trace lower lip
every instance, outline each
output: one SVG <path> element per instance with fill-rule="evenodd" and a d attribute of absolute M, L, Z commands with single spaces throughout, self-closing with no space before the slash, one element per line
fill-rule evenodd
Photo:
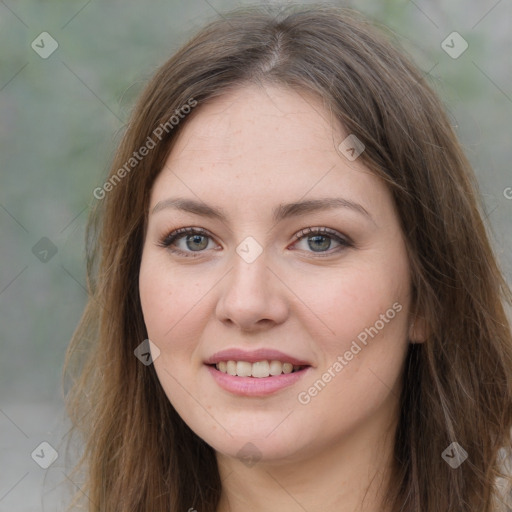
<path fill-rule="evenodd" d="M 283 374 L 275 376 L 259 378 L 251 377 L 241 377 L 229 375 L 218 370 L 213 366 L 206 365 L 208 370 L 219 386 L 225 390 L 237 395 L 244 396 L 266 396 L 292 385 L 302 378 L 308 371 L 312 367 L 307 367 L 299 371 L 287 374 Z"/>

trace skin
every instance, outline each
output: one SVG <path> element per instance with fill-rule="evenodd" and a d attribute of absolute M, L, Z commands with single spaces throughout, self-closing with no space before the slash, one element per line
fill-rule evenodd
<path fill-rule="evenodd" d="M 197 108 L 186 124 L 153 186 L 139 280 L 141 302 L 148 335 L 161 352 L 153 363 L 166 395 L 188 426 L 215 449 L 223 486 L 219 512 L 359 510 L 381 512 L 382 491 L 388 481 L 402 371 L 408 343 L 423 340 L 410 313 L 410 272 L 404 239 L 389 190 L 359 159 L 350 162 L 337 147 L 348 135 L 316 97 L 275 86 L 244 86 Z M 297 383 L 266 397 L 238 397 L 220 388 L 202 362 L 217 351 L 233 347 L 245 349 L 274 348 L 309 362 L 313 368 Z M 353 341 L 398 302 L 402 309 L 307 403 L 299 402 L 298 393 L 306 391 L 351 347 Z M 369 216 L 349 208 L 338 208 L 292 217 L 275 224 L 270 214 L 277 204 L 326 197 L 341 197 L 363 206 Z M 152 212 L 159 202 L 176 196 L 198 200 L 224 210 L 226 222 L 166 207 Z M 159 244 L 173 230 L 184 227 L 202 227 L 213 236 L 197 240 L 184 234 L 173 246 L 193 256 L 178 255 Z M 297 242 L 293 235 L 306 228 L 330 228 L 354 243 L 344 247 L 331 236 L 316 242 L 310 233 Z M 264 251 L 250 264 L 236 253 L 238 244 L 251 235 Z M 253 464 L 239 459 L 249 442 L 257 448 Z"/>

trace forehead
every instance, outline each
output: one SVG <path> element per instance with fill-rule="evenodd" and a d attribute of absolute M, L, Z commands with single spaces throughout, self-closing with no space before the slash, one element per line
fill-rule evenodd
<path fill-rule="evenodd" d="M 238 89 L 199 106 L 183 127 L 163 168 L 155 183 L 152 193 L 152 207 L 170 194 L 191 197 L 209 202 L 238 204 L 251 197 L 255 202 L 246 207 L 267 208 L 285 200 L 295 201 L 306 196 L 322 196 L 340 193 L 356 196 L 362 201 L 366 196 L 381 192 L 377 178 L 359 161 L 350 161 L 341 155 L 337 147 L 348 134 L 317 97 L 307 93 L 274 86 L 247 86 Z"/>
<path fill-rule="evenodd" d="M 332 150 L 333 130 L 329 114 L 322 105 L 319 99 L 309 94 L 279 87 L 246 86 L 237 89 L 197 107 L 191 119 L 187 121 L 174 146 L 171 157 L 174 163 L 178 163 L 183 153 L 185 158 L 207 159 L 209 161 L 235 161 L 242 158 L 248 153 L 259 155 L 258 161 L 271 156 L 279 156 L 274 165 L 300 161 L 303 157 L 312 158 L 328 149 Z M 335 131 L 339 133 L 342 128 L 337 126 Z M 249 161 L 245 167 L 249 167 Z"/>

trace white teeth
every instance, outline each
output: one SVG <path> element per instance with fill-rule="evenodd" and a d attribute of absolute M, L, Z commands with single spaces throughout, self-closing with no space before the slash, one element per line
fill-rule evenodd
<path fill-rule="evenodd" d="M 301 369 L 301 366 L 288 363 L 283 363 L 277 360 L 264 360 L 253 363 L 242 361 L 236 361 L 230 360 L 228 361 L 222 361 L 216 364 L 217 371 L 218 370 L 233 376 L 247 377 L 262 378 L 284 374 L 288 374 Z"/>
<path fill-rule="evenodd" d="M 280 375 L 282 372 L 282 364 L 280 361 L 272 360 L 270 363 L 270 367 L 269 372 L 271 376 Z"/>
<path fill-rule="evenodd" d="M 239 362 L 236 362 L 236 372 L 238 376 L 247 377 L 251 376 L 252 363 L 241 361 L 237 361 Z"/>
<path fill-rule="evenodd" d="M 237 365 L 235 361 L 227 361 L 226 369 L 227 373 L 235 377 L 237 369 Z M 219 368 L 218 368 L 219 370 L 221 369 Z"/>
<path fill-rule="evenodd" d="M 283 366 L 283 373 L 288 374 L 288 373 L 292 373 L 293 369 L 293 365 L 290 363 L 284 363 Z"/>
<path fill-rule="evenodd" d="M 268 377 L 270 374 L 270 369 L 269 362 L 267 361 L 262 361 L 254 363 L 253 363 L 250 371 L 252 376 L 257 378 Z"/>

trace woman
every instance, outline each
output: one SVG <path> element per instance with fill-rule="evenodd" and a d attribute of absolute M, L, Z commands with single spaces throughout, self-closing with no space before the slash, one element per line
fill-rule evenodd
<path fill-rule="evenodd" d="M 329 7 L 295 7 L 278 16 L 253 8 L 231 13 L 206 27 L 159 69 L 139 99 L 107 181 L 93 193 L 99 202 L 90 223 L 90 301 L 69 349 L 67 367 L 79 373 L 68 396 L 69 412 L 85 441 L 87 510 L 236 512 L 246 510 L 489 512 L 506 509 L 507 480 L 502 463 L 510 450 L 512 363 L 511 329 L 504 310 L 512 298 L 493 255 L 481 216 L 474 176 L 438 100 L 416 68 L 365 20 L 351 11 Z"/>

